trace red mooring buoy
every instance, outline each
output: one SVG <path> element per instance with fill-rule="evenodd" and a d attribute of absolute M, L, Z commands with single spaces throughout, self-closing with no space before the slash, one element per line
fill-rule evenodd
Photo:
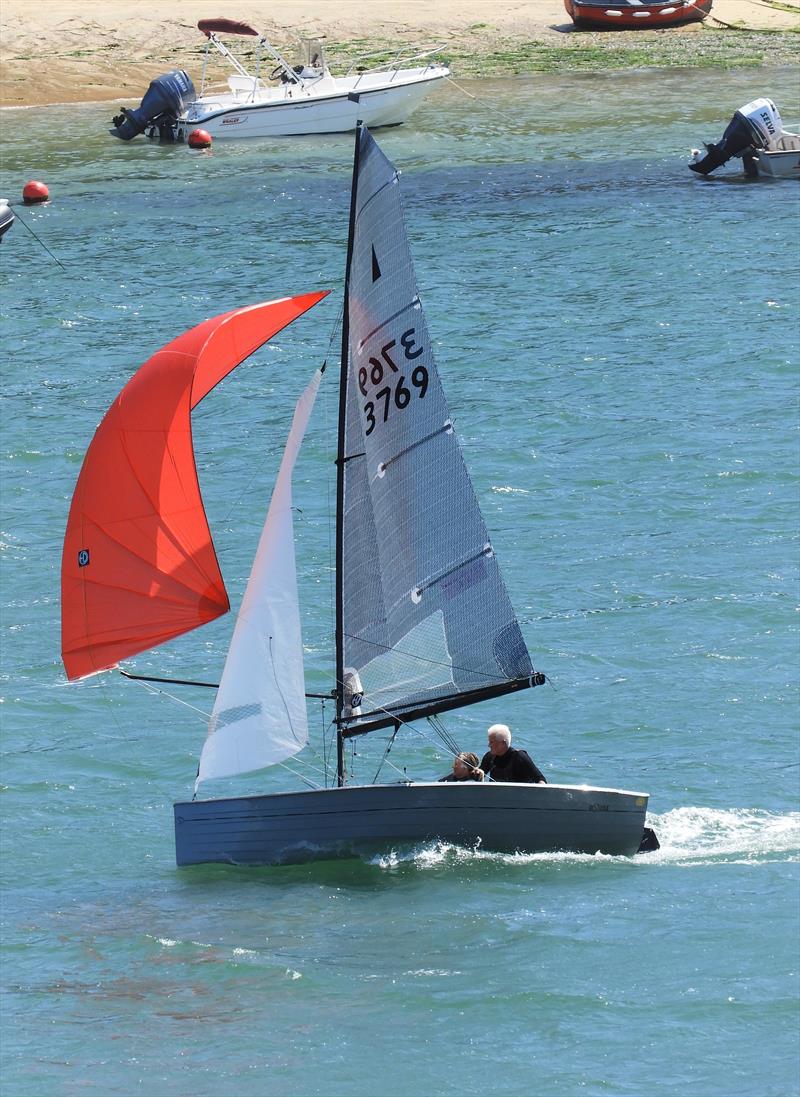
<path fill-rule="evenodd" d="M 33 180 L 26 183 L 23 189 L 23 199 L 25 204 L 35 204 L 47 201 L 49 198 L 49 191 L 46 185 L 42 181 Z"/>
<path fill-rule="evenodd" d="M 212 143 L 211 135 L 203 129 L 196 129 L 189 134 L 188 141 L 189 147 L 193 149 L 201 149 L 210 148 Z"/>

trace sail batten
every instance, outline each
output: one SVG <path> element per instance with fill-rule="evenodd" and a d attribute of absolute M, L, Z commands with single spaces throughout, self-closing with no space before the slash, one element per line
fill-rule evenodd
<path fill-rule="evenodd" d="M 336 672 L 347 697 L 338 716 L 344 738 L 403 720 L 417 718 L 533 684 L 531 661 L 507 594 L 455 432 L 436 366 L 403 222 L 397 171 L 362 126 L 357 139 L 347 282 L 341 412 L 338 583 L 340 648 Z"/>
<path fill-rule="evenodd" d="M 356 353 L 360 356 L 365 345 L 378 333 L 409 310 L 418 308 L 420 305 L 419 297 L 415 297 L 412 301 L 400 308 L 371 331 L 366 334 L 357 344 Z"/>

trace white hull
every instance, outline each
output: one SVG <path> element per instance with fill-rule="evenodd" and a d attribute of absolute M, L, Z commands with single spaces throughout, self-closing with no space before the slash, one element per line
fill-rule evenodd
<path fill-rule="evenodd" d="M 758 175 L 774 178 L 789 178 L 800 179 L 800 148 L 789 151 L 780 151 L 760 150 L 756 155 Z"/>
<path fill-rule="evenodd" d="M 0 199 L 0 241 L 12 226 L 15 219 L 14 213 L 11 209 L 7 199 Z"/>
<path fill-rule="evenodd" d="M 175 807 L 176 863 L 286 864 L 387 852 L 399 846 L 439 840 L 490 851 L 534 853 L 564 851 L 618 855 L 635 855 L 643 835 L 648 798 L 647 794 L 579 786 L 502 784 L 470 782 L 349 787 L 259 796 L 177 803 Z"/>
<path fill-rule="evenodd" d="M 426 69 L 401 71 L 393 79 L 376 77 L 329 79 L 325 81 L 326 90 L 302 90 L 294 88 L 266 89 L 264 97 L 255 101 L 245 93 L 235 92 L 216 97 L 210 96 L 197 100 L 176 123 L 177 140 L 186 140 L 195 129 L 203 129 L 213 138 L 259 138 L 349 132 L 361 121 L 371 128 L 396 125 L 405 121 L 438 82 L 449 73 L 443 66 L 430 66 Z"/>

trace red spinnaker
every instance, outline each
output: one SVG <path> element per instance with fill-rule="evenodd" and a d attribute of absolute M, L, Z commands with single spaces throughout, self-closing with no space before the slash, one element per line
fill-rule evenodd
<path fill-rule="evenodd" d="M 200 495 L 192 441 L 190 412 L 215 385 L 270 338 L 326 296 L 324 291 L 235 310 L 208 320 L 175 339 L 147 361 L 124 387 L 100 424 L 86 454 L 70 508 L 62 559 L 62 656 L 69 679 L 76 679 L 114 666 L 119 660 L 149 649 L 216 618 L 230 609 Z"/>

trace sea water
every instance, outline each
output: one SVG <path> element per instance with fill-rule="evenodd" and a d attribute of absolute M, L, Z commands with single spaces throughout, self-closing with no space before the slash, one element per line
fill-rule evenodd
<path fill-rule="evenodd" d="M 295 479 L 296 526 L 309 690 L 323 692 L 332 684 L 334 442 L 339 328 L 352 156 L 350 136 L 216 144 L 209 154 L 108 137 L 109 105 L 6 112 L 0 193 L 16 198 L 30 177 L 50 186 L 50 204 L 26 209 L 2 245 L 3 1004 L 3 1093 L 16 1097 L 85 1093 L 254 1097 L 483 1094 L 789 1097 L 798 1092 L 797 644 L 799 191 L 795 182 L 744 181 L 737 162 L 705 182 L 686 170 L 689 147 L 718 138 L 736 107 L 763 93 L 776 99 L 788 122 L 800 116 L 796 70 L 536 77 L 443 87 L 408 124 L 377 136 L 399 168 L 420 288 L 457 431 L 534 664 L 549 676 L 546 686 L 445 717 L 459 748 L 483 751 L 487 724 L 505 720 L 552 781 L 646 790 L 662 850 L 646 857 L 510 856 L 433 844 L 362 860 L 285 868 L 174 867 L 171 802 L 190 796 L 212 691 L 166 687 L 162 697 L 112 674 L 67 686 L 59 658 L 59 561 L 68 504 L 88 441 L 108 405 L 139 363 L 186 328 L 238 305 L 327 287 L 332 295 L 237 370 L 194 413 L 194 437 L 205 502 L 233 605 L 242 594 L 294 402 L 323 358 L 332 363 Z M 387 759 L 384 732 L 359 741 L 349 761 L 357 780 L 439 777 L 451 758 L 428 724 L 400 735 Z M 130 663 L 140 673 L 218 681 L 232 622 L 229 617 Z M 237 789 L 278 790 L 325 782 L 331 710 L 314 704 L 307 760 L 244 780 Z"/>

